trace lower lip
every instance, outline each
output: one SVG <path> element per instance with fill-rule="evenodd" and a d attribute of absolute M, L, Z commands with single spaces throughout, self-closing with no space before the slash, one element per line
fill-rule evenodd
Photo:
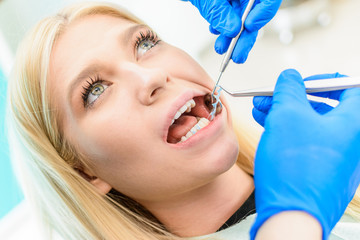
<path fill-rule="evenodd" d="M 201 143 L 205 142 L 209 139 L 218 137 L 216 135 L 221 132 L 220 130 L 223 125 L 224 120 L 225 120 L 223 116 L 224 114 L 224 108 L 223 111 L 219 114 L 205 127 L 196 132 L 196 134 L 192 136 L 185 141 L 174 144 L 170 144 L 170 146 L 177 148 L 187 148 L 197 144 L 201 142 Z"/>

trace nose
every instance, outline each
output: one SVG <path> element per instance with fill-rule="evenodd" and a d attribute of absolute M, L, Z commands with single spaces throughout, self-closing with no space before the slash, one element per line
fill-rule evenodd
<path fill-rule="evenodd" d="M 138 73 L 139 75 L 138 74 L 140 81 L 140 87 L 137 93 L 138 94 L 138 98 L 142 104 L 146 105 L 150 105 L 156 101 L 161 95 L 164 90 L 165 90 L 167 82 L 169 81 L 168 76 L 164 70 L 160 68 L 141 68 Z"/>

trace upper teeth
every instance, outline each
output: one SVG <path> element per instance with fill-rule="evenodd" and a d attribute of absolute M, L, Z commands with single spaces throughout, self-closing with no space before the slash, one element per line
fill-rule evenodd
<path fill-rule="evenodd" d="M 171 123 L 171 124 L 175 123 L 173 122 L 178 119 L 184 112 L 189 112 L 192 110 L 190 109 L 196 106 L 194 105 L 196 105 L 194 100 L 192 99 L 190 100 L 183 105 L 176 113 Z"/>

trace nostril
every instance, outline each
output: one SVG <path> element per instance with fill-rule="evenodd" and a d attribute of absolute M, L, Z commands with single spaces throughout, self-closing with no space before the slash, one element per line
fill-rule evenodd
<path fill-rule="evenodd" d="M 153 97 L 156 93 L 158 91 L 158 87 L 157 89 L 153 90 L 150 95 L 150 97 Z"/>

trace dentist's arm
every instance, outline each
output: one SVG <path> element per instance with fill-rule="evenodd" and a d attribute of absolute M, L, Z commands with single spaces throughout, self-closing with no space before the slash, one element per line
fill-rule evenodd
<path fill-rule="evenodd" d="M 263 120 L 265 130 L 262 136 L 256 153 L 254 174 L 256 207 L 258 215 L 250 233 L 252 239 L 268 239 L 269 231 L 277 230 L 278 236 L 289 233 L 287 228 L 292 224 L 291 218 L 285 221 L 284 213 L 294 214 L 303 213 L 311 219 L 316 220 L 321 227 L 321 238 L 325 240 L 341 217 L 359 185 L 360 179 L 360 112 L 358 108 L 360 101 L 360 88 L 323 93 L 319 94 L 339 101 L 339 105 L 333 109 L 329 106 L 321 113 L 316 112 L 307 99 L 302 77 L 294 70 L 288 70 L 281 74 L 276 85 L 273 98 L 254 98 L 254 117 L 263 114 Z M 309 221 L 302 223 L 308 226 L 314 226 L 316 235 L 316 224 Z M 320 239 L 316 236 L 310 237 L 305 237 L 302 239 Z M 270 108 L 266 111 L 266 102 L 270 102 Z M 317 105 L 318 109 L 323 109 L 324 105 Z M 299 224 L 299 228 L 305 226 Z"/>
<path fill-rule="evenodd" d="M 322 240 L 322 229 L 320 224 L 315 218 L 308 214 L 304 212 L 298 211 L 284 211 L 269 218 L 261 227 L 258 231 L 256 236 L 256 240 L 305 240 Z"/>
<path fill-rule="evenodd" d="M 217 35 L 220 34 L 215 43 L 215 49 L 217 53 L 222 54 L 227 50 L 232 38 L 236 36 L 240 32 L 241 24 L 241 17 L 247 5 L 248 0 L 182 0 L 185 1 L 189 1 L 196 7 L 197 7 L 200 13 L 210 24 L 209 28 L 212 33 Z M 243 63 L 246 61 L 247 57 L 255 42 L 259 30 L 273 18 L 280 6 L 282 0 L 256 0 L 253 7 L 248 16 L 245 22 L 245 29 L 238 41 L 232 55 L 232 60 L 237 63 Z"/>

